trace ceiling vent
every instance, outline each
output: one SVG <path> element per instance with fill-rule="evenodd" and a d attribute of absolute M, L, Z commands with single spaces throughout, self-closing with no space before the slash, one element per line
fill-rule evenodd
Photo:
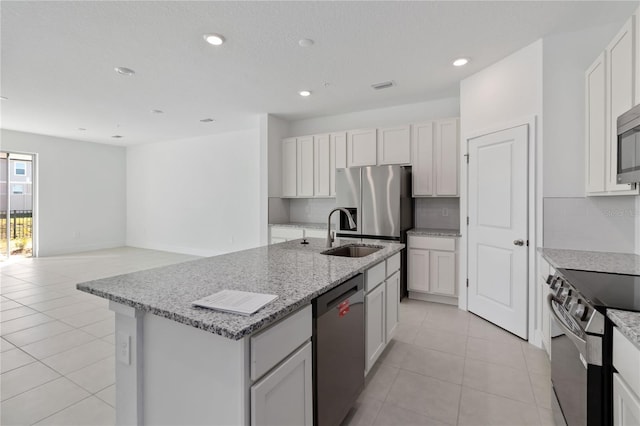
<path fill-rule="evenodd" d="M 371 87 L 376 90 L 380 90 L 389 88 L 395 86 L 395 82 L 393 81 L 386 81 L 384 82 L 379 83 L 375 84 L 372 84 Z"/>

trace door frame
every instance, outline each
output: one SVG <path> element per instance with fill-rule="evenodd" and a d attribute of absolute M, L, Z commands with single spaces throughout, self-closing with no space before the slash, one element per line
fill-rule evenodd
<path fill-rule="evenodd" d="M 542 343 L 541 334 L 541 308 L 544 301 L 536 288 L 537 254 L 537 247 L 542 245 L 542 143 L 541 120 L 536 114 L 474 131 L 465 131 L 461 139 L 460 159 L 462 167 L 460 169 L 460 213 L 461 235 L 458 269 L 458 307 L 462 310 L 468 311 L 467 283 L 468 273 L 468 240 L 467 225 L 469 189 L 468 184 L 468 172 L 467 155 L 469 151 L 469 140 L 489 134 L 525 125 L 528 125 L 528 198 L 529 202 L 528 221 L 528 229 L 529 247 L 527 259 L 528 316 L 528 330 L 529 342 L 536 346 L 541 347 Z"/>

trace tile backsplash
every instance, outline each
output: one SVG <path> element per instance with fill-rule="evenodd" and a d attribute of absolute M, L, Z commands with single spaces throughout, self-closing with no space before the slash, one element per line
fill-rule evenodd
<path fill-rule="evenodd" d="M 426 228 L 449 229 L 460 230 L 460 209 L 459 198 L 414 198 L 414 227 L 419 228 Z"/>
<path fill-rule="evenodd" d="M 602 251 L 628 253 L 633 253 L 635 248 L 635 223 L 638 212 L 636 208 L 635 197 L 625 196 L 608 197 L 544 198 L 543 205 L 543 243 L 544 247 L 594 251 Z"/>
<path fill-rule="evenodd" d="M 314 199 L 290 199 L 289 217 L 291 222 L 314 223 L 326 223 L 328 214 L 330 211 L 336 207 L 336 202 L 335 198 L 329 198 L 325 199 L 319 198 Z"/>

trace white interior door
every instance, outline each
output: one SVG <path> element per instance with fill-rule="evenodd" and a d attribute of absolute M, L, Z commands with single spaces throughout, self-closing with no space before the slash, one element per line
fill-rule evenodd
<path fill-rule="evenodd" d="M 528 252 L 527 214 L 528 204 L 528 126 L 524 125 L 469 140 L 468 199 L 469 218 L 468 237 L 468 310 L 527 340 L 528 298 L 527 256 Z"/>

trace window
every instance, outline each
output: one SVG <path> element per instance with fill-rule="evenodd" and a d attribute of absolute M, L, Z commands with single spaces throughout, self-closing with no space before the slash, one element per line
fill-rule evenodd
<path fill-rule="evenodd" d="M 14 165 L 14 174 L 17 176 L 25 176 L 26 174 L 26 163 L 24 162 L 15 162 Z"/>
<path fill-rule="evenodd" d="M 24 187 L 23 185 L 15 184 L 16 185 L 12 185 L 12 193 L 15 194 L 24 194 Z"/>

